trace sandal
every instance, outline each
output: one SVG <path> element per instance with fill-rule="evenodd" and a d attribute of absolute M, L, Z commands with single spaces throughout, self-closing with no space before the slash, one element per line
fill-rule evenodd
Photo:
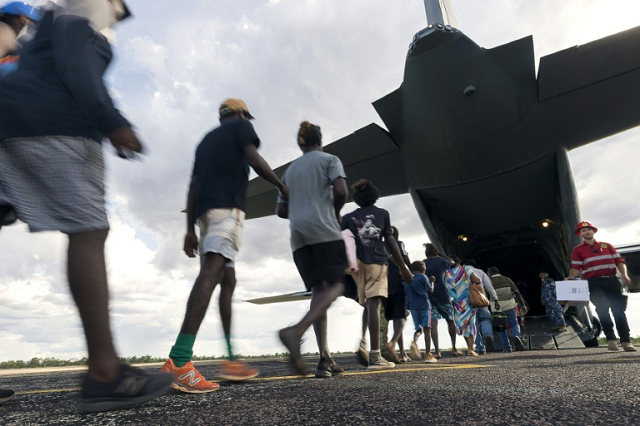
<path fill-rule="evenodd" d="M 457 350 L 451 352 L 451 356 L 456 357 L 462 356 L 463 354 Z"/>
<path fill-rule="evenodd" d="M 468 354 L 469 356 L 473 356 L 478 357 L 479 356 L 478 353 L 472 350 L 470 350 L 469 352 L 468 350 Z"/>
<path fill-rule="evenodd" d="M 411 362 L 411 358 L 405 353 L 400 357 L 400 361 L 403 363 L 407 363 Z"/>
<path fill-rule="evenodd" d="M 442 355 L 440 351 L 438 351 L 434 353 L 434 357 L 437 359 L 442 359 Z"/>
<path fill-rule="evenodd" d="M 400 364 L 400 361 L 395 350 L 395 346 L 390 343 L 388 343 L 385 347 L 385 348 L 388 353 L 388 357 L 387 355 L 386 359 L 391 362 Z"/>

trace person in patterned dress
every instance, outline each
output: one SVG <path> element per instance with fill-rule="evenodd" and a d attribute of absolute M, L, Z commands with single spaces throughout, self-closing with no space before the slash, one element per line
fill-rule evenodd
<path fill-rule="evenodd" d="M 472 282 L 478 284 L 482 283 L 480 279 L 474 272 L 472 268 L 468 266 L 461 266 L 461 260 L 456 256 L 450 256 L 454 263 L 446 272 L 446 279 L 447 289 L 452 300 L 454 311 L 454 320 L 458 333 L 464 337 L 468 347 L 468 355 L 473 356 L 479 356 L 474 350 L 474 344 L 476 332 L 475 318 L 476 310 L 471 304 L 469 292 L 469 288 Z"/>

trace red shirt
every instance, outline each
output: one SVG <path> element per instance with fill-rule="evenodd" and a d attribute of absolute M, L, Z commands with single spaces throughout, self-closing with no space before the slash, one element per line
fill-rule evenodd
<path fill-rule="evenodd" d="M 616 265 L 625 262 L 620 256 L 612 245 L 608 243 L 595 241 L 592 246 L 585 242 L 573 248 L 572 252 L 572 256 L 571 268 L 580 270 L 583 278 L 587 279 L 596 277 L 615 276 L 617 271 Z"/>

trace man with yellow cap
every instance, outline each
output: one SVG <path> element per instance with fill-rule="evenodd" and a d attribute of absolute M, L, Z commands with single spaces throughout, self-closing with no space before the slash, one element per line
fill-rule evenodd
<path fill-rule="evenodd" d="M 610 243 L 596 241 L 594 235 L 599 230 L 588 221 L 583 221 L 578 224 L 575 233 L 583 239 L 583 243 L 573 248 L 570 275 L 570 279 L 576 278 L 580 275 L 588 281 L 591 302 L 595 305 L 597 314 L 606 337 L 609 351 L 618 351 L 616 336 L 613 327 L 610 311 L 613 315 L 622 346 L 625 351 L 632 352 L 638 351 L 630 341 L 630 331 L 626 315 L 627 297 L 623 292 L 623 286 L 628 286 L 631 282 L 625 262 Z M 620 273 L 622 284 L 616 275 L 616 271 Z"/>
<path fill-rule="evenodd" d="M 219 389 L 218 383 L 207 381 L 191 363 L 196 335 L 204 318 L 215 287 L 221 282 L 220 312 L 230 359 L 222 365 L 219 377 L 228 380 L 245 380 L 258 376 L 258 370 L 234 359 L 231 344 L 230 330 L 231 324 L 231 300 L 235 284 L 234 261 L 240 247 L 243 224 L 245 216 L 246 194 L 250 166 L 262 177 L 276 186 L 281 193 L 287 196 L 289 191 L 257 151 L 261 142 L 249 120 L 253 118 L 244 102 L 239 99 L 227 99 L 219 107 L 220 126 L 208 133 L 197 147 L 187 200 L 187 231 L 184 241 L 184 252 L 190 258 L 199 250 L 201 267 L 188 300 L 184 320 L 179 334 L 161 371 L 175 374 L 172 388 L 188 393 L 207 393 Z M 200 229 L 200 242 L 194 231 L 196 221 Z"/>

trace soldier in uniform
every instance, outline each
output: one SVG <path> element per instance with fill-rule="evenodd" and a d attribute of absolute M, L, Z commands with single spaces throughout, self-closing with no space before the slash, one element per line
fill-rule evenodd
<path fill-rule="evenodd" d="M 563 332 L 566 331 L 566 324 L 563 313 L 563 309 L 557 300 L 555 281 L 551 278 L 547 272 L 540 272 L 539 276 L 541 280 L 541 302 L 545 307 L 547 315 L 551 321 L 555 324 L 552 328 L 553 331 Z"/>

